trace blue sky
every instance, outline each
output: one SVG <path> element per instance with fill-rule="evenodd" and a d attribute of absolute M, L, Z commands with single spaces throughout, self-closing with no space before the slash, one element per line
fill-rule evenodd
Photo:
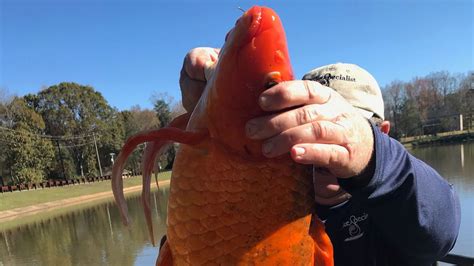
<path fill-rule="evenodd" d="M 453 73 L 465 73 L 474 69 L 473 46 L 473 2 L 452 0 L 440 1 L 337 1 L 172 1 L 114 0 L 0 0 L 0 86 L 11 94 L 20 95 L 37 92 L 43 87 L 67 81 L 90 85 L 103 94 L 110 105 L 122 110 L 137 104 L 145 108 L 152 107 L 150 97 L 154 94 L 166 93 L 176 99 L 180 99 L 178 80 L 183 57 L 189 49 L 199 46 L 221 47 L 226 34 L 241 14 L 237 7 L 248 8 L 255 4 L 272 7 L 280 15 L 286 30 L 290 55 L 296 76 L 300 77 L 307 71 L 321 65 L 338 62 L 356 63 L 371 72 L 382 87 L 394 80 L 410 80 L 416 76 L 423 76 L 436 71 L 446 70 Z"/>

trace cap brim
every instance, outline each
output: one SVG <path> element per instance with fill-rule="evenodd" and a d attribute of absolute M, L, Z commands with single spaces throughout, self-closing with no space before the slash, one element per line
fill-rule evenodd
<path fill-rule="evenodd" d="M 374 114 L 373 112 L 362 109 L 356 107 L 356 108 L 364 117 L 368 119 L 372 118 Z"/>

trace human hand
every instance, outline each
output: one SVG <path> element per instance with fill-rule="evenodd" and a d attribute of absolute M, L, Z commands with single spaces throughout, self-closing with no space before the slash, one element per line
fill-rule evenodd
<path fill-rule="evenodd" d="M 188 52 L 184 59 L 183 65 L 180 74 L 180 80 L 179 80 L 181 91 L 183 107 L 189 112 L 193 111 L 206 85 L 207 79 L 207 70 L 212 67 L 217 60 L 220 49 L 205 47 L 200 47 L 192 49 Z"/>
<path fill-rule="evenodd" d="M 266 111 L 282 111 L 275 114 L 251 119 L 246 126 L 247 136 L 252 139 L 265 140 L 262 150 L 263 154 L 269 158 L 277 157 L 290 151 L 294 161 L 305 164 L 310 164 L 324 168 L 332 174 L 341 178 L 348 178 L 360 174 L 367 166 L 372 156 L 374 139 L 372 130 L 367 120 L 339 94 L 332 89 L 310 80 L 298 80 L 279 83 L 261 94 L 259 100 L 260 107 Z"/>

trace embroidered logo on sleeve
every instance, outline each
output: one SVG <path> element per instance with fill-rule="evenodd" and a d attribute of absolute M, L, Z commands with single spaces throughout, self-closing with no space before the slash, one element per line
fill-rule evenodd
<path fill-rule="evenodd" d="M 364 233 L 361 229 L 359 225 L 360 222 L 365 221 L 368 217 L 368 215 L 369 214 L 365 213 L 360 216 L 351 215 L 347 221 L 343 223 L 343 228 L 347 228 L 349 235 L 344 241 L 346 242 L 348 241 L 352 241 L 358 239 L 364 235 Z"/>

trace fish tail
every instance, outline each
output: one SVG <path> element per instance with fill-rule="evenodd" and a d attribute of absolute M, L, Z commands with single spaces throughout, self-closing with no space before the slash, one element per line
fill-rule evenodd
<path fill-rule="evenodd" d="M 122 174 L 128 157 L 138 145 L 147 142 L 151 143 L 156 142 L 161 143 L 161 145 L 151 145 L 158 148 L 150 149 L 150 155 L 147 163 L 145 163 L 145 168 L 149 168 L 162 146 L 168 143 L 174 142 L 191 145 L 194 145 L 200 142 L 209 135 L 207 131 L 192 132 L 183 130 L 189 120 L 190 114 L 184 114 L 174 119 L 167 127 L 156 130 L 146 131 L 140 132 L 132 136 L 127 140 L 118 156 L 117 157 L 112 169 L 112 188 L 116 204 L 118 205 L 123 224 L 127 226 L 130 222 L 128 215 L 128 210 L 123 191 L 123 183 Z M 144 189 L 143 187 L 142 194 L 146 200 L 142 199 L 142 203 L 149 202 L 149 195 L 150 173 L 148 177 L 144 177 L 144 186 L 149 187 Z M 152 156 L 154 152 L 156 156 Z M 151 173 L 152 167 L 149 172 Z"/>

